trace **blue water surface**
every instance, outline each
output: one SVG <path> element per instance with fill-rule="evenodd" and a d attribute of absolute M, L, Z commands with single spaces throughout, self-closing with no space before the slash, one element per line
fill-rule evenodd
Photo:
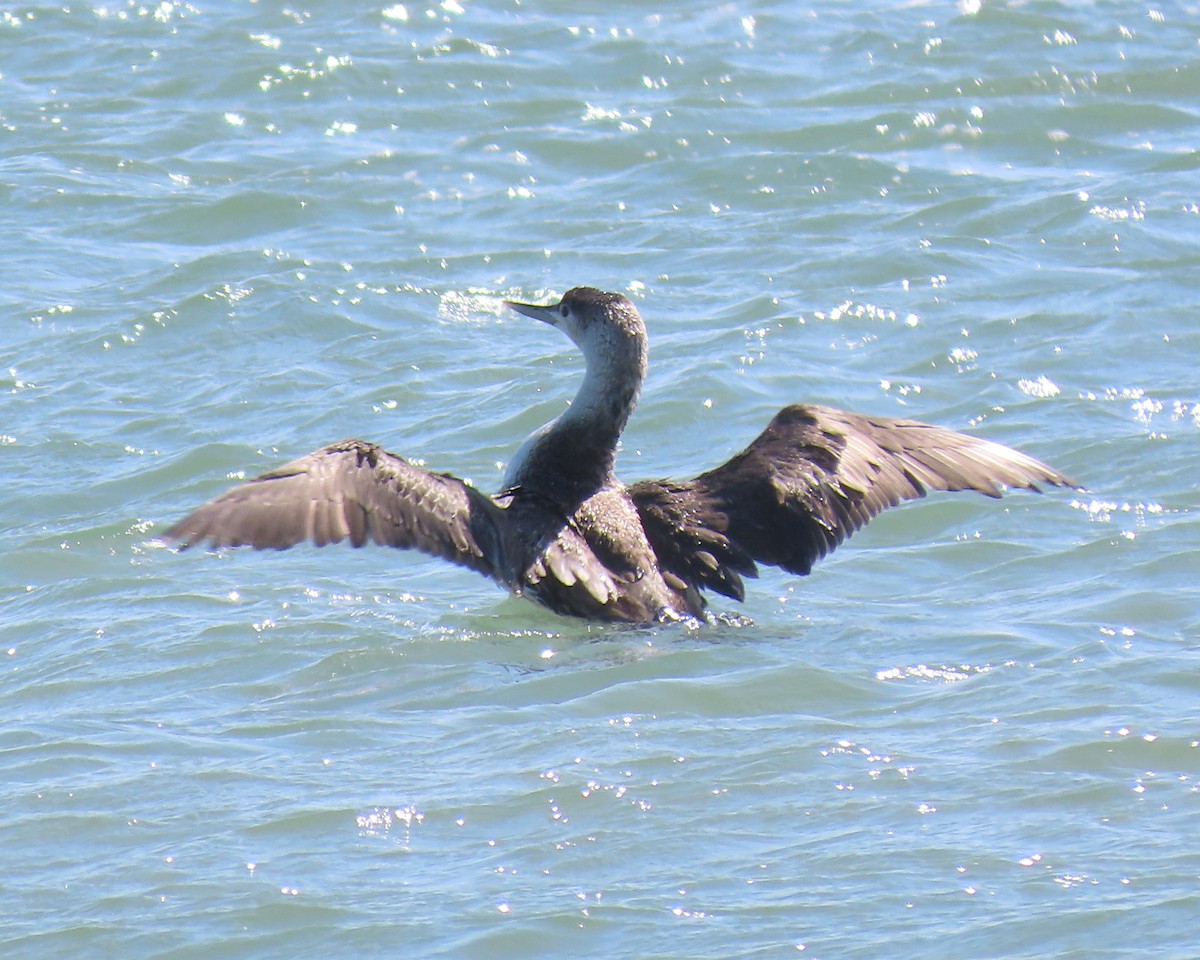
<path fill-rule="evenodd" d="M 0 365 L 3 552 L 0 573 L 0 954 L 7 958 L 741 957 L 896 958 L 1195 957 L 1200 949 L 1200 526 L 1196 514 L 1200 435 L 1200 11 L 1193 5 L 965 1 L 892 4 L 394 3 L 122 2 L 10 5 L 0 13 Z M 652 336 L 651 374 L 619 456 L 623 477 L 691 476 L 735 454 L 782 405 L 803 400 L 935 422 L 1018 446 L 1076 478 L 1087 489 L 1005 497 L 938 496 L 884 515 L 802 579 L 767 570 L 751 584 L 742 627 L 632 629 L 565 621 L 433 558 L 378 549 L 174 554 L 154 540 L 169 523 L 234 483 L 344 436 L 359 436 L 493 490 L 520 439 L 565 408 L 583 365 L 559 333 L 504 311 L 501 298 L 548 299 L 579 283 L 626 292 L 641 308 Z"/>

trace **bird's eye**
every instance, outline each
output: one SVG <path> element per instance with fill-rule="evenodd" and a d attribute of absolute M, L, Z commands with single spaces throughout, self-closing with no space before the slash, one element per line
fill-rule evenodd
<path fill-rule="evenodd" d="M 565 303 L 561 303 L 559 309 L 560 314 L 564 319 L 568 316 L 570 311 L 568 307 Z"/>

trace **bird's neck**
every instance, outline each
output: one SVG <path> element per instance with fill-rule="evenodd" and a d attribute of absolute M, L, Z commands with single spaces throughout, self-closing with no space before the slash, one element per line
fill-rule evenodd
<path fill-rule="evenodd" d="M 569 408 L 552 423 L 550 432 L 589 438 L 597 448 L 604 448 L 610 456 L 614 455 L 617 443 L 637 402 L 645 370 L 644 361 L 632 364 L 627 357 L 620 363 L 615 362 L 611 354 L 589 357 L 584 379 Z"/>
<path fill-rule="evenodd" d="M 556 487 L 565 495 L 601 487 L 612 479 L 618 441 L 637 402 L 646 369 L 646 351 L 642 345 L 633 355 L 610 351 L 594 351 L 588 356 L 584 380 L 570 406 L 564 413 L 529 437 L 510 466 L 505 485 L 532 488 Z"/>

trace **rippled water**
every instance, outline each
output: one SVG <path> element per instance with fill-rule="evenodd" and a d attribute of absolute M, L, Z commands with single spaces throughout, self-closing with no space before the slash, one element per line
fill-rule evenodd
<path fill-rule="evenodd" d="M 1200 188 L 1200 13 L 1194 5 L 1008 3 L 680 5 L 446 2 L 364 7 L 251 3 L 8 6 L 0 23 L 0 299 L 4 303 L 0 595 L 1 951 L 5 957 L 777 957 L 1195 957 L 1199 902 L 1200 528 L 1197 523 Z M 364 436 L 491 489 L 520 438 L 564 407 L 582 367 L 565 339 L 501 310 L 499 297 L 546 298 L 578 283 L 627 291 L 649 319 L 653 371 L 621 452 L 624 476 L 692 475 L 740 449 L 781 405 L 804 399 L 972 429 L 1045 458 L 1086 485 L 1087 493 L 935 498 L 882 517 L 802 580 L 769 571 L 751 587 L 746 628 L 630 630 L 574 624 L 501 594 L 473 575 L 417 555 L 341 550 L 177 555 L 152 545 L 157 530 L 233 482 L 343 436 Z"/>

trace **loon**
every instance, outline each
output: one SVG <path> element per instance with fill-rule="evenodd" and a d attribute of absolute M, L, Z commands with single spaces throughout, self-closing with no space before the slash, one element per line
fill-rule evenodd
<path fill-rule="evenodd" d="M 362 439 L 342 440 L 235 487 L 171 526 L 162 537 L 182 549 L 197 544 L 285 549 L 307 540 L 319 546 L 342 541 L 417 549 L 470 568 L 562 615 L 637 624 L 693 619 L 709 619 L 705 590 L 739 601 L 762 563 L 802 576 L 821 558 L 883 510 L 935 490 L 970 490 L 999 498 L 1002 486 L 1039 491 L 1038 484 L 1075 488 L 1077 484 L 1044 463 L 998 443 L 912 420 L 854 414 L 819 405 L 793 404 L 780 410 L 754 442 L 727 462 L 690 480 L 648 480 L 625 486 L 614 473 L 617 443 L 637 402 L 648 363 L 647 332 L 638 310 L 624 295 L 576 286 L 551 306 L 505 301 L 507 308 L 560 329 L 585 355 L 586 372 L 574 400 L 562 415 L 533 433 L 513 457 L 498 493 L 488 496 L 454 475 L 431 472 Z"/>

